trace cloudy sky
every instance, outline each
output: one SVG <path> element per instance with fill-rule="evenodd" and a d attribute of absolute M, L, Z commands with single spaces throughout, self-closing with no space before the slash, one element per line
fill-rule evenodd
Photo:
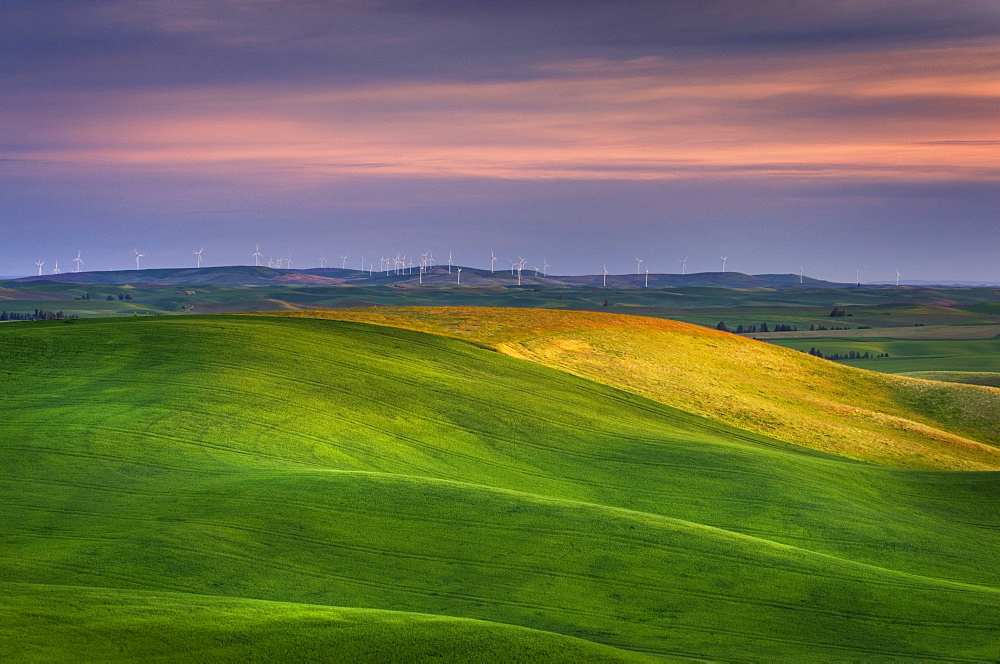
<path fill-rule="evenodd" d="M 87 269 L 134 268 L 134 248 L 146 253 L 142 267 L 191 266 L 200 247 L 207 265 L 252 263 L 256 243 L 265 257 L 292 256 L 294 267 L 315 266 L 319 257 L 356 267 L 364 257 L 429 251 L 467 265 L 488 267 L 491 249 L 502 265 L 523 255 L 529 267 L 547 260 L 553 273 L 627 272 L 640 255 L 653 272 L 701 271 L 718 271 L 726 254 L 730 271 L 797 273 L 835 280 L 891 280 L 898 267 L 904 278 L 1000 280 L 1000 6 L 998 0 L 706 0 L 410 0 L 3 0 L 0 44 L 0 275 L 35 273 L 35 260 L 67 270 L 79 250 Z"/>

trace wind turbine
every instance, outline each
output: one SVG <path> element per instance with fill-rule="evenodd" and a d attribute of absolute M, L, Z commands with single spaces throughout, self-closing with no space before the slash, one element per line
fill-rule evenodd
<path fill-rule="evenodd" d="M 547 260 L 543 258 L 543 276 L 547 278 L 547 270 L 549 266 L 547 263 Z"/>
<path fill-rule="evenodd" d="M 55 266 L 53 270 L 53 274 L 60 274 L 61 272 L 58 265 L 58 261 L 56 261 L 55 264 Z"/>
<path fill-rule="evenodd" d="M 36 261 L 35 263 L 38 268 L 38 276 L 42 276 L 42 266 L 44 265 L 44 261 Z"/>
<path fill-rule="evenodd" d="M 491 249 L 491 273 L 492 275 L 495 271 L 495 264 L 496 260 L 497 260 L 493 251 Z"/>
<path fill-rule="evenodd" d="M 255 247 L 255 251 L 251 254 L 255 259 L 255 266 L 261 266 L 260 259 L 262 255 L 259 251 L 259 243 Z"/>
<path fill-rule="evenodd" d="M 452 253 L 453 252 L 449 251 L 448 264 L 448 270 L 449 274 L 451 273 L 452 261 Z"/>
<path fill-rule="evenodd" d="M 721 256 L 722 264 L 722 273 L 726 273 L 726 262 L 728 258 L 728 256 Z"/>
<path fill-rule="evenodd" d="M 325 257 L 321 255 L 318 261 L 320 263 L 319 268 L 325 268 L 324 264 L 326 261 Z"/>
<path fill-rule="evenodd" d="M 79 250 L 78 253 L 77 257 L 72 260 L 76 263 L 75 273 L 76 272 L 80 272 L 80 266 L 83 262 L 81 257 L 81 253 Z"/>
<path fill-rule="evenodd" d="M 603 267 L 603 282 L 601 286 L 606 287 L 606 280 L 608 272 L 607 270 L 606 263 Z"/>
<path fill-rule="evenodd" d="M 347 255 L 343 255 L 341 256 L 342 260 L 342 269 L 346 269 L 346 263 Z M 363 271 L 363 266 L 362 269 Z"/>
<path fill-rule="evenodd" d="M 682 275 L 686 275 L 686 262 L 688 259 L 688 257 L 683 258 L 680 262 L 682 269 Z"/>
<path fill-rule="evenodd" d="M 803 282 L 803 277 L 804 269 L 801 265 L 799 274 L 800 280 L 800 284 L 804 283 Z"/>
<path fill-rule="evenodd" d="M 648 282 L 649 270 L 647 266 L 645 273 L 645 283 L 644 287 L 648 289 Z"/>
<path fill-rule="evenodd" d="M 134 249 L 136 265 L 136 270 L 140 269 L 139 265 L 140 261 L 140 258 L 145 256 L 145 254 L 141 253 L 136 249 Z"/>
<path fill-rule="evenodd" d="M 460 277 L 462 269 L 462 267 L 458 266 L 456 267 L 457 273 L 457 284 L 461 285 L 460 284 Z"/>
<path fill-rule="evenodd" d="M 199 268 L 201 267 L 202 257 L 203 248 L 200 249 L 196 251 L 193 251 L 197 258 L 197 267 Z"/>
<path fill-rule="evenodd" d="M 860 271 L 858 268 L 856 271 L 856 286 L 860 288 Z"/>
<path fill-rule="evenodd" d="M 636 256 L 635 259 L 637 262 L 637 270 L 636 274 L 639 275 L 640 273 L 641 263 L 644 262 L 644 259 L 641 259 Z"/>
<path fill-rule="evenodd" d="M 896 270 L 896 287 L 899 287 L 900 272 L 897 267 Z"/>
<path fill-rule="evenodd" d="M 285 260 L 286 260 L 286 269 L 291 269 L 292 264 L 292 260 L 290 254 L 289 254 Z"/>

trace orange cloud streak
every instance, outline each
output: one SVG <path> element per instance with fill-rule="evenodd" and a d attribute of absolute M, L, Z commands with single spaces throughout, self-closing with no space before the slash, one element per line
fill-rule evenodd
<path fill-rule="evenodd" d="M 23 137 L 26 147 L 9 157 L 60 162 L 69 168 L 98 165 L 221 172 L 272 179 L 308 182 L 337 175 L 370 174 L 433 177 L 674 179 L 692 177 L 776 174 L 804 177 L 853 177 L 996 180 L 998 128 L 995 111 L 1000 93 L 1000 47 L 993 44 L 972 44 L 922 51 L 807 58 L 787 62 L 776 59 L 679 65 L 652 58 L 623 63 L 592 61 L 554 64 L 542 69 L 536 81 L 389 85 L 337 90 L 201 90 L 131 95 L 113 110 L 98 101 L 80 105 L 91 110 L 72 123 L 44 123 Z"/>

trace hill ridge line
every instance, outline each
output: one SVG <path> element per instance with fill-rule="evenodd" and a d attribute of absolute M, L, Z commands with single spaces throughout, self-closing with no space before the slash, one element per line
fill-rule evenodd
<path fill-rule="evenodd" d="M 470 482 L 435 478 L 424 476 L 389 473 L 374 471 L 328 469 L 289 469 L 289 471 L 274 472 L 275 476 L 291 473 L 301 474 L 314 472 L 319 473 L 354 474 L 394 478 L 401 478 L 468 487 L 550 502 L 580 506 L 645 517 L 695 529 L 706 529 L 717 533 L 760 542 L 782 549 L 798 551 L 831 559 L 847 564 L 913 578 L 932 583 L 959 586 L 954 590 L 971 590 L 1000 593 L 1000 587 L 987 586 L 916 574 L 861 562 L 788 544 L 711 525 L 643 511 L 603 504 L 545 495 Z"/>
<path fill-rule="evenodd" d="M 563 638 L 582 641 L 596 645 L 620 650 L 631 653 L 650 653 L 675 655 L 670 651 L 650 649 L 637 649 L 628 646 L 595 641 L 577 636 L 510 623 L 438 613 L 433 613 L 343 605 L 334 605 L 264 599 L 260 598 L 169 590 L 124 589 L 112 587 L 70 584 L 59 584 L 0 581 L 0 588 L 13 588 L 28 591 L 39 588 L 47 589 L 104 591 L 118 595 L 124 594 L 137 597 L 186 598 L 209 598 L 223 602 L 263 604 L 311 608 L 319 610 L 344 610 L 375 614 L 428 617 L 442 620 L 500 626 Z"/>
<path fill-rule="evenodd" d="M 800 352 L 726 333 L 675 321 L 618 313 L 492 307 L 431 306 L 274 312 L 274 318 L 310 318 L 345 321 L 406 330 L 464 341 L 587 380 L 788 445 L 875 465 L 956 470 L 1000 470 L 1000 433 L 972 419 L 968 410 L 959 412 L 959 420 L 942 419 L 911 399 L 913 391 L 935 383 L 880 374 L 811 357 Z M 972 399 L 966 385 L 944 384 L 956 402 Z M 1000 406 L 1000 396 L 993 390 L 979 390 L 991 404 Z M 806 401 L 789 396 L 795 388 L 809 397 Z M 847 394 L 845 385 L 856 385 L 855 393 Z M 609 354 L 608 344 L 624 352 Z"/>
<path fill-rule="evenodd" d="M 330 468 L 301 468 L 294 469 L 253 472 L 254 477 L 282 477 L 291 474 L 325 474 L 360 475 L 447 485 L 509 495 L 532 500 L 592 509 L 652 520 L 693 530 L 706 530 L 717 534 L 750 540 L 782 550 L 794 551 L 834 560 L 847 565 L 905 577 L 936 585 L 954 586 L 953 591 L 972 591 L 1000 593 L 1000 587 L 981 585 L 918 574 L 858 561 L 737 531 L 698 522 L 617 506 L 546 495 L 471 482 L 417 475 L 376 471 L 334 469 Z M 241 475 L 232 475 L 237 479 Z M 44 511 L 48 508 L 36 508 Z"/>

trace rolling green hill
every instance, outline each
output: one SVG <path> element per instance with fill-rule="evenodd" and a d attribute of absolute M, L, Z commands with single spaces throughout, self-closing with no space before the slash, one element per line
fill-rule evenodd
<path fill-rule="evenodd" d="M 961 473 L 881 467 L 827 455 L 691 414 L 622 390 L 459 341 L 407 330 L 336 321 L 284 318 L 197 316 L 14 323 L 0 326 L 0 495 L 6 516 L 0 523 L 0 660 L 185 657 L 218 660 L 293 658 L 616 661 L 643 658 L 773 660 L 997 659 L 1000 655 L 1000 568 L 997 564 L 1000 479 L 992 472 Z"/>
<path fill-rule="evenodd" d="M 975 470 L 1000 470 L 1000 431 L 995 414 L 1000 412 L 1000 391 L 972 386 L 938 384 L 853 369 L 786 349 L 676 321 L 598 313 L 539 310 L 457 307 L 415 307 L 401 308 L 283 312 L 287 316 L 350 320 L 413 329 L 469 340 L 516 357 L 583 376 L 688 411 L 796 444 L 856 459 L 906 467 Z M 869 366 L 885 360 L 865 360 L 857 364 Z M 808 350 L 808 341 L 792 342 Z M 939 343 L 997 343 L 956 341 Z"/>

